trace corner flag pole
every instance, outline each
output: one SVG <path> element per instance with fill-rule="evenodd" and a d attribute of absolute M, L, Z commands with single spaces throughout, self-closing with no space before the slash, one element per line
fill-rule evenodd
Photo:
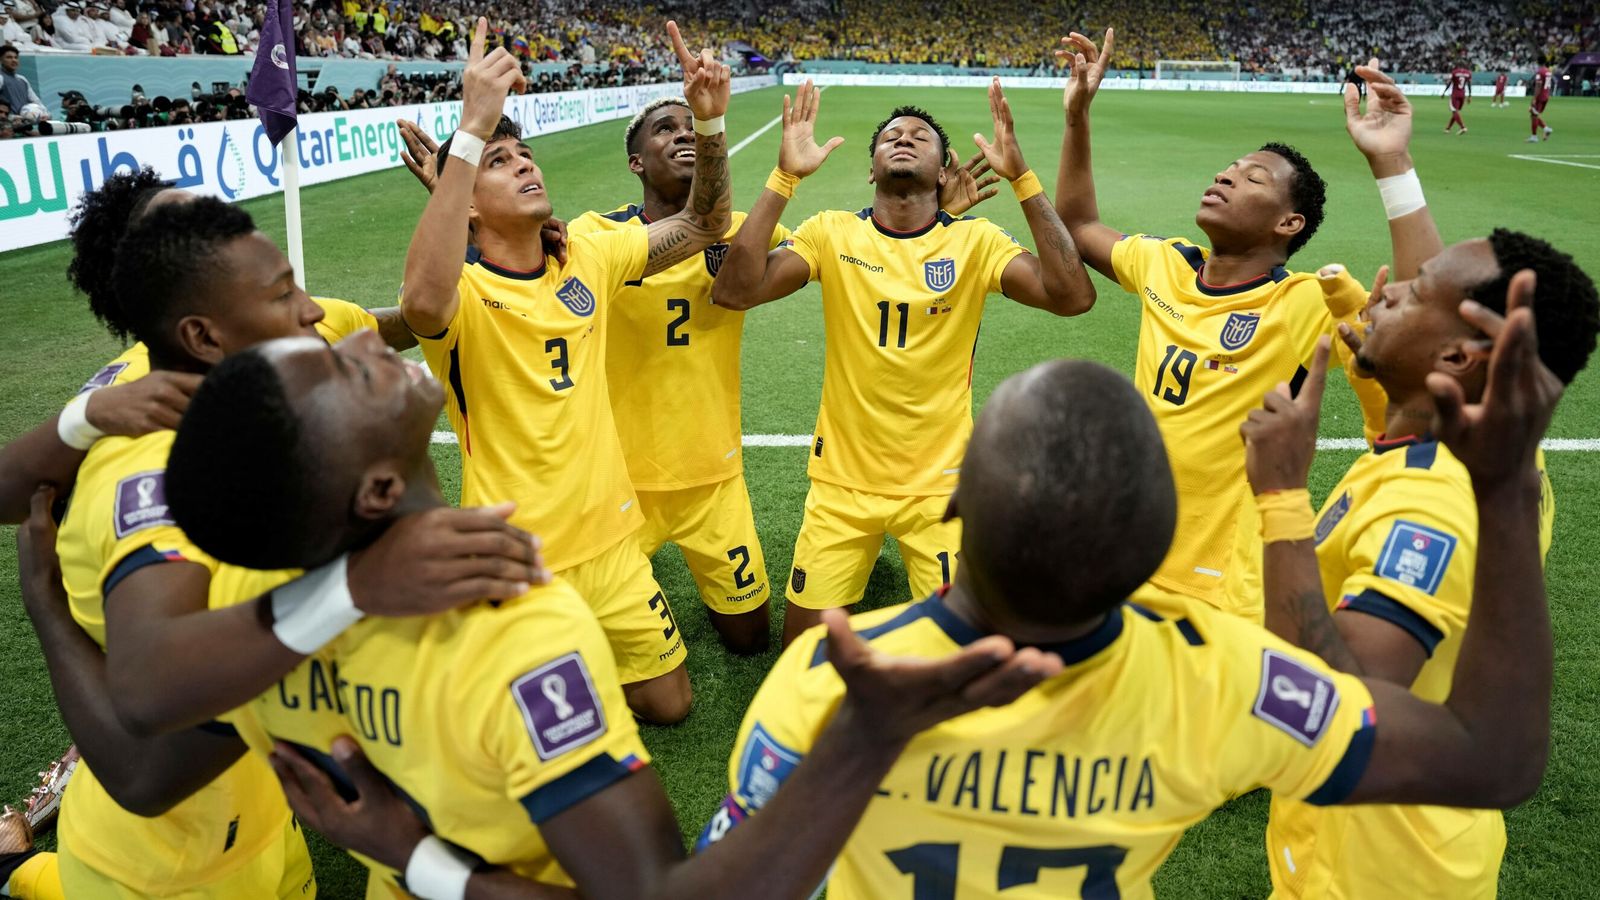
<path fill-rule="evenodd" d="M 297 283 L 303 287 L 306 283 L 299 198 L 299 168 L 297 156 L 297 80 L 292 0 L 268 0 L 269 10 L 263 21 L 256 54 L 245 93 L 246 100 L 257 109 L 263 128 L 273 145 L 282 147 L 283 179 L 288 253 Z"/>
<path fill-rule="evenodd" d="M 299 185 L 299 169 L 297 147 L 298 127 L 286 133 L 281 145 L 283 152 L 283 190 L 286 228 L 287 251 L 297 284 L 304 290 L 307 282 L 304 260 Z"/>

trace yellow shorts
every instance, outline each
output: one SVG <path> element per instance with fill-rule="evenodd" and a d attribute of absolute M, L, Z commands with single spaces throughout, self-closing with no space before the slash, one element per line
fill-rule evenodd
<path fill-rule="evenodd" d="M 642 682 L 668 673 L 684 663 L 687 653 L 679 630 L 663 591 L 655 581 L 649 558 L 643 553 L 634 537 L 630 536 L 597 556 L 557 573 L 577 590 L 594 612 L 613 650 L 620 679 L 624 684 Z"/>
<path fill-rule="evenodd" d="M 770 585 L 743 474 L 717 483 L 672 491 L 637 492 L 645 523 L 639 532 L 640 545 L 646 556 L 653 556 L 664 542 L 674 542 L 680 549 L 706 606 L 719 614 L 734 615 L 754 610 L 770 598 Z"/>
<path fill-rule="evenodd" d="M 945 496 L 893 497 L 864 492 L 814 479 L 805 503 L 804 517 L 794 550 L 794 565 L 786 594 L 788 601 L 803 608 L 820 609 L 848 606 L 861 599 L 886 534 L 896 539 L 907 575 L 912 599 L 928 596 L 953 578 L 961 534 L 959 520 L 943 521 L 949 498 Z"/>
<path fill-rule="evenodd" d="M 271 843 L 254 859 L 215 882 L 168 894 L 153 895 L 173 900 L 229 900 L 246 897 L 275 897 L 281 900 L 310 900 L 317 896 L 317 886 L 305 840 L 297 824 L 290 817 L 283 830 L 281 840 Z M 152 895 L 133 890 L 115 881 L 83 862 L 74 855 L 68 842 L 62 839 L 57 852 L 61 885 L 67 897 L 73 900 L 134 900 Z"/>

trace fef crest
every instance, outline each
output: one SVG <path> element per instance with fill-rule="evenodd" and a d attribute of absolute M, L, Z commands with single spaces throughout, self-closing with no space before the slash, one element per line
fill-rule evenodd
<path fill-rule="evenodd" d="M 729 249 L 729 245 L 725 241 L 709 245 L 704 251 L 704 262 L 708 275 L 714 278 L 718 273 Z"/>
<path fill-rule="evenodd" d="M 576 277 L 569 277 L 556 291 L 557 298 L 573 313 L 581 317 L 588 317 L 594 313 L 596 306 L 596 298 L 592 291 Z"/>
<path fill-rule="evenodd" d="M 1227 351 L 1236 351 L 1248 344 L 1255 334 L 1261 318 L 1259 313 L 1231 313 L 1223 326 L 1220 337 L 1221 346 Z"/>
<path fill-rule="evenodd" d="M 953 258 L 948 257 L 924 262 L 925 281 L 928 288 L 933 291 L 941 293 L 947 291 L 954 285 L 956 277 L 956 264 Z"/>

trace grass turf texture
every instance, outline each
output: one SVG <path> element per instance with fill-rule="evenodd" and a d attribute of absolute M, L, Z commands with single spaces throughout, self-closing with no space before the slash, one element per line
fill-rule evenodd
<path fill-rule="evenodd" d="M 1290 267 L 1307 270 L 1337 260 L 1366 280 L 1390 254 L 1382 210 L 1364 163 L 1345 137 L 1337 96 L 1108 93 L 1094 108 L 1095 148 L 1101 210 L 1108 223 L 1125 230 L 1202 238 L 1191 219 L 1213 172 L 1267 141 L 1288 141 L 1302 150 L 1329 182 L 1327 222 Z M 1548 575 L 1557 642 L 1553 756 L 1541 793 L 1508 816 L 1509 845 L 1501 883 L 1503 897 L 1590 896 L 1600 845 L 1582 837 L 1600 826 L 1600 778 L 1588 763 L 1600 753 L 1600 625 L 1589 611 L 1588 589 L 1600 576 L 1592 525 L 1600 500 L 1600 455 L 1562 452 L 1549 457 L 1559 507 Z M 1600 275 L 1600 170 L 1509 159 L 1511 153 L 1577 153 L 1600 142 L 1600 104 L 1558 98 L 1547 111 L 1557 139 L 1527 146 L 1525 100 L 1502 111 L 1477 103 L 1465 110 L 1471 134 L 1448 138 L 1438 133 L 1448 116 L 1442 101 L 1420 94 L 1415 153 L 1433 210 L 1449 242 L 1508 226 L 1548 238 Z M 60 243 L 0 255 L 0 283 L 6 286 L 5 392 L 0 397 L 0 436 L 8 440 L 51 415 L 87 376 L 118 351 L 63 279 L 69 247 Z M 696 709 L 676 728 L 646 728 L 643 733 L 687 836 L 696 833 L 725 791 L 725 764 L 742 712 L 776 654 L 741 660 L 720 650 L 678 552 L 669 546 L 656 559 L 656 573 L 672 599 L 689 645 Z M 306 189 L 303 195 L 307 264 L 313 291 L 375 306 L 392 304 L 423 194 L 403 169 Z M 784 219 L 792 228 L 815 210 L 868 206 L 866 146 L 873 127 L 896 104 L 915 100 L 941 119 L 960 153 L 972 153 L 970 133 L 991 130 L 982 91 L 834 88 L 825 92 L 817 134 L 848 139 L 818 174 L 803 182 Z M 1132 374 L 1139 308 L 1119 287 L 1096 276 L 1101 298 L 1091 314 L 1067 321 L 991 297 L 974 375 L 977 405 L 1005 377 L 1039 361 L 1065 356 L 1093 358 Z M 807 433 L 820 395 L 823 343 L 817 288 L 751 313 L 744 344 L 744 432 Z M 8 688 L 0 728 L 0 798 L 17 798 L 68 741 L 53 702 L 42 659 L 18 601 L 14 556 L 0 552 L 0 677 Z M 1191 831 L 1157 878 L 1157 892 L 1167 896 L 1262 897 L 1270 891 L 1261 840 L 1267 801 L 1259 792 L 1235 802 Z M 563 218 L 639 200 L 639 186 L 625 168 L 620 121 L 537 139 L 532 145 Z M 806 487 L 803 448 L 748 448 L 747 475 L 774 589 L 785 583 Z M 1059 93 L 1016 89 L 1009 94 L 1026 158 L 1052 189 L 1060 137 Z M 1571 388 L 1551 429 L 1554 437 L 1593 437 L 1600 433 L 1600 381 L 1591 371 Z M 736 208 L 748 210 L 775 161 L 780 129 L 772 128 L 732 160 Z M 360 897 L 363 873 L 347 856 L 317 841 L 312 846 L 324 897 Z M 736 97 L 727 118 L 735 145 L 779 113 L 779 91 L 772 89 Z M 1359 414 L 1347 386 L 1336 375 L 1323 414 L 1324 437 L 1359 437 Z M 863 609 L 908 600 L 902 569 L 891 544 L 874 572 Z M 975 212 L 992 218 L 1032 246 L 1022 214 L 1007 190 Z M 1353 452 L 1323 452 L 1313 472 L 1313 491 L 1320 499 L 1357 455 Z M 270 197 L 245 204 L 268 235 L 282 236 L 281 202 Z M 459 489 L 457 449 L 439 444 L 433 449 L 449 496 Z M 9 547 L 15 529 L 0 530 Z"/>

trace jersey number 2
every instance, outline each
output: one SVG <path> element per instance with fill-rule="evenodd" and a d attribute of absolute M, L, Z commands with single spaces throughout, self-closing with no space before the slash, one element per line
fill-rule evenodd
<path fill-rule="evenodd" d="M 1114 845 L 1105 845 L 1076 848 L 1036 848 L 1007 845 L 1002 850 L 996 886 L 996 891 L 1004 891 L 1012 887 L 1036 884 L 1043 869 L 1082 867 L 1086 869 L 1080 891 L 1083 900 L 1119 900 L 1120 892 L 1116 880 L 1116 871 L 1127 855 L 1128 849 Z M 885 853 L 900 872 L 913 877 L 913 900 L 952 900 L 956 895 L 959 843 L 923 843 Z"/>
<path fill-rule="evenodd" d="M 1186 401 L 1194 368 L 1198 361 L 1197 355 L 1189 350 L 1181 350 L 1175 345 L 1168 345 L 1158 371 L 1155 385 L 1151 393 L 1175 405 L 1181 405 Z"/>
<path fill-rule="evenodd" d="M 689 335 L 678 330 L 688 323 L 690 316 L 690 302 L 686 299 L 673 298 L 666 301 L 667 311 L 672 312 L 679 312 L 678 316 L 667 324 L 666 341 L 667 346 L 688 346 L 690 342 Z"/>

